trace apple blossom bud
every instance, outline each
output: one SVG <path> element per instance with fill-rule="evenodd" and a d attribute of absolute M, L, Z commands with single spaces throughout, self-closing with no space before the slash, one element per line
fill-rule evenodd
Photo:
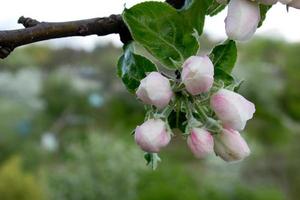
<path fill-rule="evenodd" d="M 151 73 L 141 80 L 140 86 L 138 88 L 136 92 L 138 98 L 144 102 L 146 104 L 153 105 L 160 109 L 163 108 L 168 105 L 173 95 L 173 93 L 168 79 L 157 72 L 151 72 Z"/>
<path fill-rule="evenodd" d="M 207 131 L 205 129 L 199 128 L 193 128 L 191 131 L 190 135 L 188 136 L 187 143 L 189 147 L 194 155 L 196 157 L 200 159 L 205 157 L 209 154 L 213 152 L 213 146 L 214 144 L 212 135 Z"/>
<path fill-rule="evenodd" d="M 209 91 L 209 90 L 212 86 L 213 85 L 214 67 L 211 61 L 208 56 L 191 56 L 185 61 L 183 65 L 182 76 L 182 80 L 185 86 L 187 91 L 193 95 L 197 95 L 201 93 Z"/>
<path fill-rule="evenodd" d="M 259 3 L 266 5 L 273 5 L 277 3 L 279 1 L 277 0 L 258 0 Z"/>
<path fill-rule="evenodd" d="M 166 146 L 170 142 L 171 136 L 169 132 L 167 130 L 165 122 L 160 119 L 149 119 L 141 125 L 136 127 L 135 132 L 135 140 L 142 150 L 143 150 L 150 153 L 155 153 L 159 152 L 161 148 Z"/>
<path fill-rule="evenodd" d="M 240 41 L 244 41 L 248 40 L 252 37 L 256 30 L 259 22 L 260 20 L 260 12 L 258 3 L 247 0 L 231 0 L 228 5 L 228 11 L 227 16 L 225 20 L 225 25 L 226 33 L 229 39 Z"/>
<path fill-rule="evenodd" d="M 292 0 L 289 4 L 288 2 L 288 6 L 293 7 L 299 9 L 300 9 L 300 0 Z"/>
<path fill-rule="evenodd" d="M 232 129 L 222 129 L 224 130 L 220 133 L 214 136 L 214 150 L 217 156 L 221 157 L 223 160 L 228 161 L 236 161 L 241 160 L 248 156 L 250 154 L 250 150 L 247 144 L 243 138 L 241 137 L 240 133 Z"/>
<path fill-rule="evenodd" d="M 249 101 L 239 94 L 229 90 L 225 89 L 220 89 L 220 90 L 211 96 L 210 104 L 212 109 L 213 109 L 217 116 L 222 122 L 223 126 L 227 128 L 231 128 L 239 131 L 244 129 L 245 126 L 247 121 L 248 120 L 252 118 L 255 111 L 255 107 L 253 103 Z"/>

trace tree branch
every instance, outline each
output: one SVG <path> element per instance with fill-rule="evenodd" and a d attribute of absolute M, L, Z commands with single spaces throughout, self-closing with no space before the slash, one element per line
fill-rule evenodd
<path fill-rule="evenodd" d="M 75 21 L 57 23 L 43 22 L 39 22 L 30 18 L 19 17 L 21 18 L 17 22 L 23 24 L 25 28 L 21 29 L 5 31 L 0 31 L 0 58 L 5 58 L 17 47 L 35 42 L 57 38 L 67 37 L 74 36 L 83 36 L 94 35 L 102 36 L 115 33 L 120 34 L 122 42 L 126 43 L 130 39 L 130 35 L 120 15 L 112 15 L 109 17 L 97 18 Z"/>
<path fill-rule="evenodd" d="M 74 36 L 82 36 L 95 35 L 102 36 L 112 34 L 119 34 L 122 42 L 126 44 L 128 42 L 132 39 L 128 29 L 122 19 L 121 15 L 112 15 L 108 17 L 96 18 L 83 20 L 64 22 L 57 23 L 45 22 L 40 22 L 34 19 L 22 17 L 19 18 L 18 23 L 22 24 L 25 28 L 21 29 L 0 31 L 0 58 L 4 59 L 17 47 L 41 41 L 57 38 L 69 37 Z M 178 9 L 182 7 L 185 1 L 186 0 L 166 0 L 167 3 Z"/>

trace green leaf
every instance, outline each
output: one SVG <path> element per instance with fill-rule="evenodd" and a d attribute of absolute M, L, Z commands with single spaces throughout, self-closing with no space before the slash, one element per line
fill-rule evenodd
<path fill-rule="evenodd" d="M 129 9 L 125 9 L 123 13 L 123 18 L 129 29 L 133 38 L 144 47 L 157 59 L 168 68 L 179 68 L 186 58 L 196 54 L 199 47 L 196 39 L 192 36 L 193 32 L 193 29 L 180 12 L 169 5 L 161 2 L 143 2 L 145 3 L 138 4 Z"/>
<path fill-rule="evenodd" d="M 140 80 L 146 77 L 146 73 L 148 72 L 157 71 L 156 65 L 151 62 L 151 61 L 144 57 L 133 53 L 133 49 L 132 44 L 130 44 L 126 46 L 124 50 L 124 54 L 119 58 L 117 72 L 118 75 L 122 80 L 127 89 L 131 92 L 134 92 L 137 87 L 139 86 L 140 82 Z"/>
<path fill-rule="evenodd" d="M 210 16 L 213 16 L 217 14 L 223 10 L 226 6 L 227 5 L 220 4 L 215 0 L 213 0 L 213 1 L 208 8 L 206 14 Z"/>
<path fill-rule="evenodd" d="M 214 65 L 215 70 L 214 71 L 214 77 L 216 81 L 222 81 L 226 87 L 234 83 L 235 81 L 231 74 L 233 68 L 235 64 L 237 57 L 237 48 L 235 42 L 231 40 L 227 40 L 222 44 L 216 46 L 212 51 L 210 55 L 210 57 Z"/>
<path fill-rule="evenodd" d="M 228 86 L 233 84 L 235 81 L 234 77 L 232 77 L 232 75 L 226 72 L 219 68 L 216 68 L 214 72 L 214 79 L 217 81 L 222 81 L 224 84 L 224 86 Z"/>
<path fill-rule="evenodd" d="M 258 27 L 262 26 L 264 19 L 265 21 L 266 15 L 267 13 L 272 6 L 273 5 L 268 5 L 260 4 L 259 6 L 260 10 L 260 14 L 261 18 L 259 23 L 258 26 Z"/>
<path fill-rule="evenodd" d="M 185 17 L 187 22 L 189 23 L 192 28 L 197 30 L 198 34 L 201 35 L 203 31 L 204 21 L 205 23 L 205 17 L 207 10 L 209 7 L 212 1 L 213 0 L 186 0 L 185 6 L 182 8 L 181 12 L 184 16 Z"/>
<path fill-rule="evenodd" d="M 215 69 L 220 69 L 225 72 L 229 74 L 230 74 L 235 64 L 237 57 L 237 48 L 235 42 L 232 40 L 228 40 L 221 44 L 219 45 L 214 48 L 210 55 L 210 59 L 211 58 L 214 65 Z"/>

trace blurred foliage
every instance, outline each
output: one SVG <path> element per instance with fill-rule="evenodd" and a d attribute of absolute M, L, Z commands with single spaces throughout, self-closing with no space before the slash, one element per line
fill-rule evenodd
<path fill-rule="evenodd" d="M 141 179 L 138 190 L 139 198 L 137 199 L 148 200 L 162 200 L 166 199 L 179 200 L 184 199 L 188 200 L 197 199 L 199 194 L 197 190 L 198 188 L 195 181 L 182 166 L 178 165 L 173 165 L 175 166 L 171 166 L 165 167 L 165 166 L 161 169 L 158 168 L 156 171 L 145 172 L 142 176 L 141 174 Z"/>
<path fill-rule="evenodd" d="M 0 169 L 0 196 L 1 200 L 41 200 L 45 199 L 44 192 L 39 180 L 31 174 L 27 173 L 22 169 L 22 165 L 20 157 L 15 156 L 11 158 L 4 163 L 3 164 Z"/>
<path fill-rule="evenodd" d="M 251 79 L 257 82 L 262 88 L 266 85 L 272 88 L 276 93 L 276 91 L 281 95 L 276 97 L 279 97 L 272 100 L 276 101 L 281 109 L 292 118 L 295 120 L 300 120 L 300 92 L 296 86 L 300 84 L 300 73 L 299 66 L 300 62 L 298 57 L 300 49 L 300 44 L 295 43 L 291 44 L 278 40 L 262 39 L 262 38 L 248 44 L 250 45 L 240 47 L 242 52 L 240 59 L 242 64 L 252 63 L 252 68 L 255 64 L 257 66 L 254 68 L 260 68 L 259 72 L 260 71 L 268 75 L 268 77 L 262 77 L 260 81 L 255 78 Z M 278 84 L 272 84 L 276 81 L 281 81 L 283 85 L 281 90 L 277 90 Z M 266 92 L 265 91 L 265 95 L 269 95 L 270 99 L 273 96 Z M 265 69 L 267 65 L 271 65 L 270 69 Z M 251 72 L 249 75 L 253 75 Z"/>
<path fill-rule="evenodd" d="M 246 81 L 241 85 L 240 92 L 256 104 L 257 111 L 253 120 L 250 121 L 244 134 L 252 150 L 252 155 L 241 163 L 227 164 L 217 158 L 212 157 L 202 161 L 196 160 L 189 151 L 184 140 L 178 136 L 173 139 L 171 144 L 161 155 L 163 162 L 156 171 L 150 171 L 143 163 L 142 152 L 138 150 L 130 133 L 143 119 L 144 113 L 142 104 L 132 95 L 128 93 L 116 75 L 116 63 L 122 51 L 110 44 L 97 47 L 92 51 L 77 50 L 68 48 L 55 49 L 45 46 L 31 46 L 15 50 L 10 57 L 0 63 L 0 199 L 45 199 L 42 194 L 47 194 L 48 199 L 80 200 L 105 199 L 149 199 L 158 200 L 162 199 L 237 200 L 281 200 L 285 199 L 298 200 L 300 195 L 300 156 L 299 140 L 300 132 L 300 92 L 298 87 L 300 83 L 300 61 L 298 57 L 300 50 L 300 43 L 290 44 L 285 41 L 257 38 L 246 44 L 239 45 L 238 63 L 233 74 Z M 48 133 L 55 138 L 57 148 L 50 152 L 41 139 Z M 202 53 L 209 53 L 216 43 L 205 36 L 201 39 Z M 22 162 L 12 156 L 18 154 Z M 4 198 L 1 194 L 22 196 L 8 196 Z M 33 193 L 41 196 L 29 196 Z M 29 190 L 34 187 L 31 192 L 22 190 Z"/>
<path fill-rule="evenodd" d="M 281 192 L 278 191 L 273 189 L 267 188 L 257 188 L 253 189 L 248 187 L 236 186 L 235 187 L 228 191 L 228 190 L 223 191 L 219 189 L 209 187 L 205 187 L 202 194 L 200 199 L 207 200 L 205 199 L 218 200 L 281 200 L 285 199 Z"/>
<path fill-rule="evenodd" d="M 121 140 L 104 135 L 100 136 L 93 133 L 88 135 L 88 140 L 83 144 L 74 144 L 68 147 L 67 157 L 64 163 L 64 166 L 54 166 L 48 172 L 50 199 L 57 200 L 63 200 L 67 199 L 78 200 L 115 199 L 136 199 L 136 190 L 138 178 L 138 173 L 142 168 L 142 153 L 135 148 L 129 147 L 123 144 Z"/>

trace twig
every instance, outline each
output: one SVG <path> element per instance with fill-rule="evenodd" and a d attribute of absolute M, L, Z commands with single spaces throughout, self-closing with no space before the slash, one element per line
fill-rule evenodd
<path fill-rule="evenodd" d="M 22 24 L 25 28 L 21 29 L 0 31 L 0 58 L 4 59 L 16 48 L 25 45 L 37 42 L 51 39 L 67 37 L 76 36 L 85 36 L 94 35 L 103 36 L 111 34 L 120 34 L 120 40 L 125 44 L 132 40 L 130 33 L 128 29 L 122 19 L 121 15 L 112 15 L 108 17 L 106 17 L 89 19 L 74 21 L 54 23 L 50 22 L 40 22 L 34 19 L 22 17 L 19 18 L 18 23 Z M 166 0 L 167 3 L 178 9 L 184 5 L 185 0 Z"/>
<path fill-rule="evenodd" d="M 94 35 L 102 36 L 115 33 L 120 35 L 121 41 L 125 43 L 132 38 L 120 15 L 111 15 L 110 17 L 96 18 L 76 21 L 62 22 L 58 23 L 44 22 L 39 22 L 30 18 L 19 17 L 21 18 L 17 21 L 26 27 L 23 29 L 12 30 L 6 31 L 0 31 L 0 58 L 4 58 L 8 56 L 14 49 L 20 46 L 45 40 L 74 36 L 83 36 Z"/>

